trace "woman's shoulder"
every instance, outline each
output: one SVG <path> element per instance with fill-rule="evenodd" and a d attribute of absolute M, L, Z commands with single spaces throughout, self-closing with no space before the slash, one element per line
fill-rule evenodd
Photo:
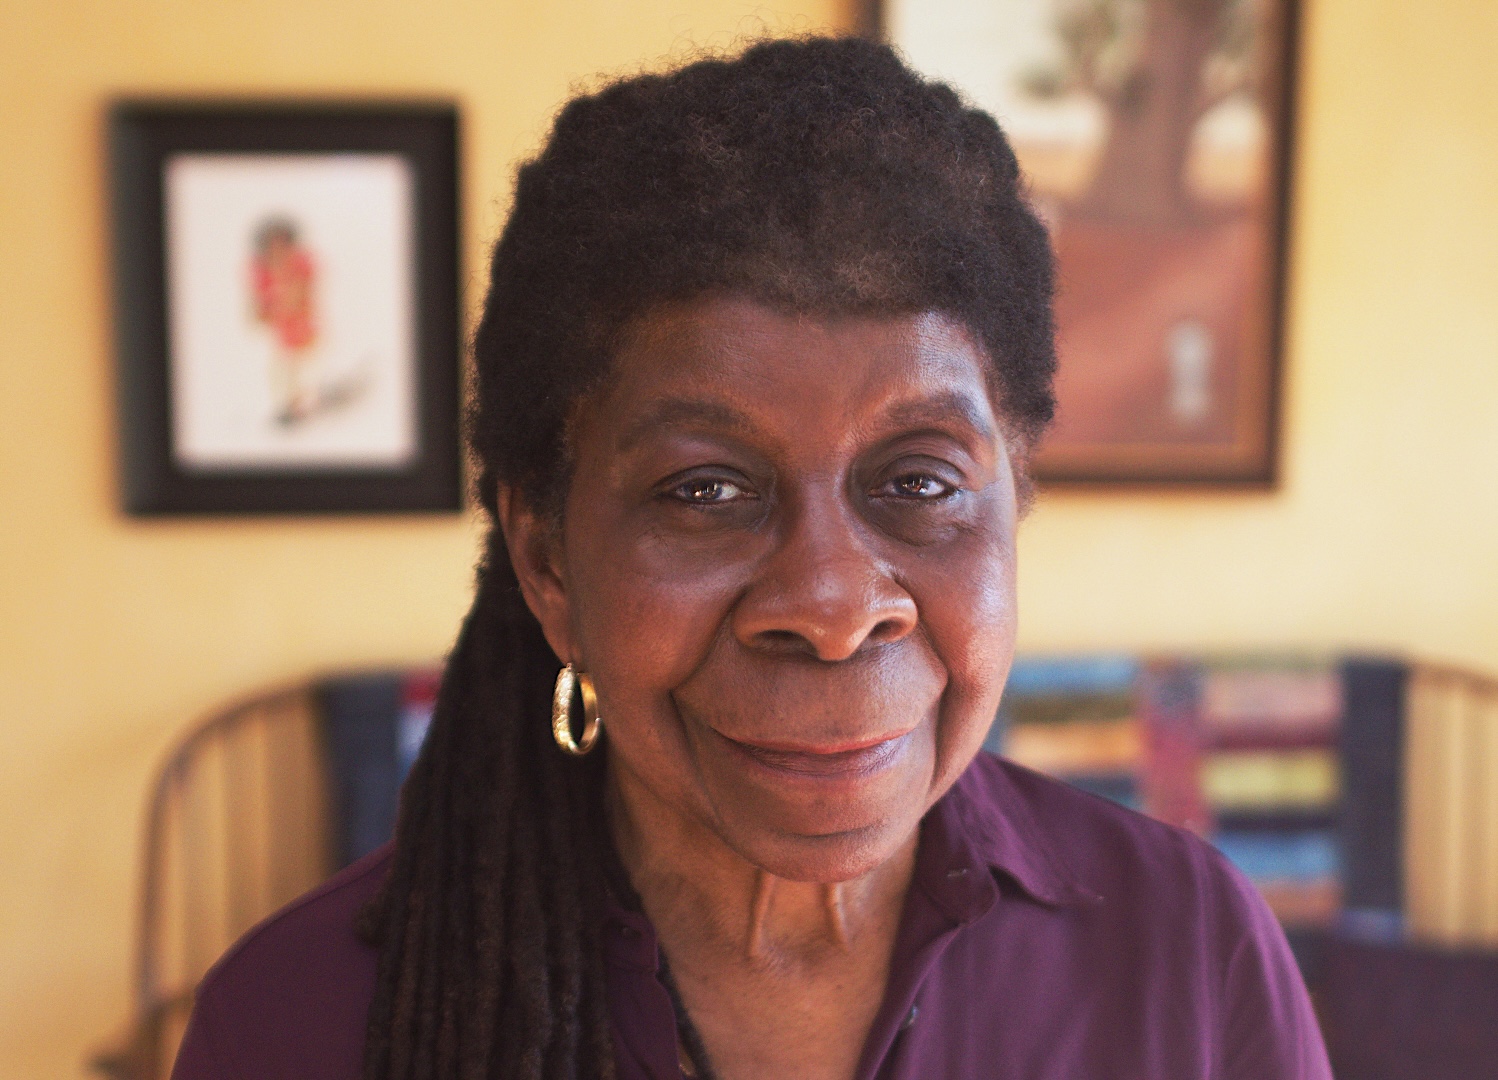
<path fill-rule="evenodd" d="M 1193 833 L 988 753 L 981 753 L 959 782 L 960 796 L 987 834 L 1004 837 L 998 846 L 1046 864 L 1057 878 L 1069 884 L 1075 896 L 1092 897 L 1098 906 L 1170 914 L 1172 919 L 1206 920 L 1227 937 L 1279 929 L 1257 890 L 1214 846 Z"/>
<path fill-rule="evenodd" d="M 1232 1080 L 1276 1077 L 1323 1080 L 1330 1077 L 1313 1012 L 1281 929 L 1254 886 L 1207 842 L 1193 834 L 986 753 L 979 755 L 954 787 L 938 838 L 950 834 L 952 822 L 993 870 L 999 895 L 983 916 L 970 924 L 962 950 L 953 950 L 943 1006 L 981 1016 L 981 1030 L 995 1029 L 1038 1062 L 1051 1062 L 1035 1075 L 1219 1076 Z M 1027 988 L 1022 1005 L 1005 997 L 1001 1017 L 983 991 L 997 976 Z M 1056 1056 L 1059 1043 L 1078 1056 L 1072 1067 Z"/>
<path fill-rule="evenodd" d="M 205 1080 L 242 1076 L 265 1080 L 294 1076 L 302 1080 L 354 1080 L 359 1076 L 367 1011 L 373 991 L 378 954 L 356 931 L 359 912 L 384 884 L 392 853 L 388 844 L 351 865 L 247 932 L 209 971 L 198 987 L 193 1013 L 173 1073 L 174 1080 Z"/>

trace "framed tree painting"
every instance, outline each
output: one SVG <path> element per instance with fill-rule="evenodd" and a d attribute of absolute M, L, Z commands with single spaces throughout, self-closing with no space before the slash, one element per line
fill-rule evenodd
<path fill-rule="evenodd" d="M 136 514 L 448 511 L 460 509 L 457 116 L 451 105 L 173 103 L 121 102 L 111 113 L 116 313 L 123 493 L 126 510 Z"/>
<path fill-rule="evenodd" d="M 997 118 L 1015 147 L 1033 204 L 1050 229 L 1057 255 L 1058 416 L 1034 463 L 1043 482 L 1266 484 L 1274 481 L 1292 80 L 1297 16 L 1295 0 L 884 0 L 868 19 L 922 72 L 950 83 Z"/>

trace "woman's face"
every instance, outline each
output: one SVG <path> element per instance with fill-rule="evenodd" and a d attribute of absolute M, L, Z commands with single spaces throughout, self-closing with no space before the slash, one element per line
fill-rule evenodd
<path fill-rule="evenodd" d="M 818 318 L 785 315 L 747 300 L 719 298 L 673 309 L 647 320 L 624 346 L 607 388 L 581 408 L 574 431 L 575 469 L 560 537 L 540 559 L 516 558 L 523 585 L 555 649 L 594 677 L 612 764 L 622 780 L 711 830 L 742 857 L 782 878 L 830 882 L 857 877 L 893 854 L 976 753 L 995 713 L 1014 649 L 1015 483 L 999 417 L 988 392 L 985 357 L 964 328 L 943 316 Z"/>

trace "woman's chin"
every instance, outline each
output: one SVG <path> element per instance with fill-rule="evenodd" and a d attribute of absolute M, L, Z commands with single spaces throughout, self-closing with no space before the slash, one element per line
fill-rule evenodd
<path fill-rule="evenodd" d="M 733 747 L 703 770 L 702 778 L 721 838 L 746 859 L 776 876 L 794 880 L 832 882 L 858 878 L 895 853 L 914 831 L 927 808 L 934 767 L 931 741 L 920 728 L 878 747 L 853 752 L 837 761 L 811 761 L 770 757 Z"/>

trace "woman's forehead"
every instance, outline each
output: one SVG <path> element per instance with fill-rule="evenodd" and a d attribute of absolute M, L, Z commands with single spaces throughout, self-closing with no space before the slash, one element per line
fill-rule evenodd
<path fill-rule="evenodd" d="M 639 321 L 619 351 L 597 419 L 612 428 L 621 447 L 667 425 L 699 424 L 729 429 L 804 423 L 859 425 L 877 418 L 904 424 L 960 419 L 984 435 L 996 435 L 1000 422 L 990 393 L 988 360 L 964 324 L 935 312 L 892 315 L 826 315 L 787 313 L 748 299 L 720 296 L 662 309 Z"/>

